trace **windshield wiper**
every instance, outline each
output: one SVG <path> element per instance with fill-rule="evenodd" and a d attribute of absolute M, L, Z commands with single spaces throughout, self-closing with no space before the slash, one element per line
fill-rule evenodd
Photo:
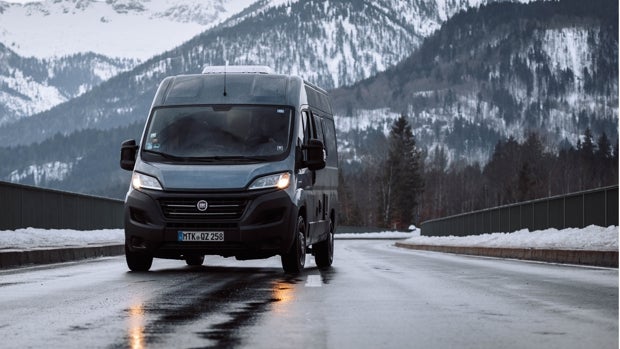
<path fill-rule="evenodd" d="M 263 157 L 247 156 L 210 156 L 206 157 L 192 157 L 189 159 L 195 159 L 201 161 L 232 161 L 253 162 L 262 162 L 267 161 L 267 158 Z"/>
<path fill-rule="evenodd" d="M 263 162 L 269 160 L 265 157 L 243 156 L 211 156 L 199 157 L 189 156 L 185 157 L 177 156 L 162 152 L 150 150 L 143 150 L 146 152 L 161 156 L 167 159 L 171 160 L 187 162 L 194 161 L 204 162 L 227 161 L 252 162 Z"/>
<path fill-rule="evenodd" d="M 144 152 L 147 152 L 153 154 L 158 155 L 167 159 L 179 161 L 187 161 L 191 158 L 177 156 L 162 152 L 151 150 L 144 150 Z"/>

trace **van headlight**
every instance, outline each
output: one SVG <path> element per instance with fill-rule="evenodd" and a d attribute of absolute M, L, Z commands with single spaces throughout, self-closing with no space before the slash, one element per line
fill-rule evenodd
<path fill-rule="evenodd" d="M 139 190 L 144 189 L 159 190 L 163 190 L 158 180 L 154 177 L 143 174 L 142 173 L 134 172 L 132 176 L 132 185 L 134 189 Z"/>
<path fill-rule="evenodd" d="M 289 172 L 283 172 L 285 173 L 274 174 L 266 176 L 260 177 L 253 181 L 249 188 L 250 190 L 272 188 L 285 189 L 289 186 L 290 182 L 291 176 Z"/>

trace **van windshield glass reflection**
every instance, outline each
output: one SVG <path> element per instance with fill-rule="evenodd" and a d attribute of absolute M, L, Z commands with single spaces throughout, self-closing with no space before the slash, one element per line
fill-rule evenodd
<path fill-rule="evenodd" d="M 252 159 L 268 158 L 284 154 L 287 149 L 290 135 L 292 109 L 288 107 L 264 106 L 186 106 L 161 108 L 155 110 L 148 126 L 143 147 L 144 152 L 157 154 L 169 160 L 182 159 L 241 159 L 245 158 Z"/>

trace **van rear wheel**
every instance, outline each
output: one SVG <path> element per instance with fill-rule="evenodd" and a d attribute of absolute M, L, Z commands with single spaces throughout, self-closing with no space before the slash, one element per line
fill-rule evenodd
<path fill-rule="evenodd" d="M 306 225 L 304 217 L 300 215 L 298 217 L 295 232 L 295 238 L 290 250 L 288 253 L 281 255 L 282 267 L 286 273 L 299 273 L 304 269 L 306 254 Z"/>
<path fill-rule="evenodd" d="M 148 271 L 152 265 L 153 257 L 147 253 L 135 252 L 131 251 L 125 244 L 125 251 L 126 261 L 128 268 L 132 271 Z"/>
<path fill-rule="evenodd" d="M 333 221 L 330 217 L 329 226 L 329 231 L 327 239 L 323 241 L 313 244 L 312 248 L 314 252 L 316 265 L 320 268 L 329 268 L 332 264 L 333 260 L 334 240 L 334 226 Z"/>

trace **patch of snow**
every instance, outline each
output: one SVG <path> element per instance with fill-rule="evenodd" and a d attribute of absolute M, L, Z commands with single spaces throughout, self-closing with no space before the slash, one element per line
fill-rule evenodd
<path fill-rule="evenodd" d="M 38 165 L 31 165 L 27 168 L 21 171 L 15 170 L 11 172 L 8 178 L 9 182 L 18 183 L 27 178 L 33 176 L 35 186 L 40 186 L 49 181 L 62 181 L 73 169 L 73 163 L 67 163 L 56 161 Z"/>
<path fill-rule="evenodd" d="M 12 110 L 18 110 L 22 111 L 24 115 L 29 115 L 46 110 L 67 100 L 67 97 L 60 93 L 57 88 L 34 81 L 31 77 L 25 76 L 21 70 L 15 70 L 14 76 L 3 77 L 2 82 L 7 88 L 27 97 L 29 99 L 17 98 L 11 98 L 12 96 L 4 92 L 0 92 L 0 100 L 4 103 L 6 107 Z M 0 117 L 0 123 L 7 121 Z"/>
<path fill-rule="evenodd" d="M 84 246 L 96 244 L 122 244 L 124 241 L 124 229 L 107 229 L 101 230 L 83 231 L 67 229 L 42 229 L 29 227 L 12 231 L 0 231 L 0 250 L 15 249 L 25 249 L 51 247 Z"/>
<path fill-rule="evenodd" d="M 412 236 L 404 242 L 422 245 L 459 246 L 480 247 L 525 248 L 550 249 L 589 250 L 618 251 L 619 226 L 602 227 L 592 225 L 585 228 L 549 229 L 534 231 L 526 229 L 510 233 L 497 233 L 465 236 L 463 237 L 449 236 L 442 237 Z"/>
<path fill-rule="evenodd" d="M 581 67 L 588 66 L 589 57 L 592 53 L 592 47 L 588 42 L 589 28 L 574 28 L 550 29 L 545 30 L 542 49 L 549 57 L 553 57 L 554 67 L 556 71 L 571 69 L 577 81 L 581 82 L 583 78 L 583 72 Z M 598 32 L 591 34 L 595 37 L 597 37 Z"/>
<path fill-rule="evenodd" d="M 389 108 L 379 108 L 381 109 L 367 110 L 357 110 L 354 112 L 355 116 L 336 116 L 335 121 L 337 130 L 341 132 L 348 132 L 352 130 L 381 129 L 386 136 L 389 135 L 393 122 L 400 117 L 399 113 L 391 112 Z"/>

